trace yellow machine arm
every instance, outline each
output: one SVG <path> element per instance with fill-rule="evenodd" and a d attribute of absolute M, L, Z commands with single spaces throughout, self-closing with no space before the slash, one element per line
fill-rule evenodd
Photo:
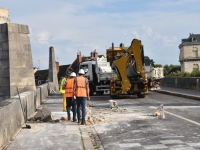
<path fill-rule="evenodd" d="M 121 78 L 122 91 L 123 93 L 129 91 L 131 87 L 131 85 L 128 75 L 127 77 L 127 72 L 126 72 L 128 64 L 129 64 L 131 59 L 133 59 L 135 64 L 134 64 L 136 71 L 138 77 L 143 79 L 145 78 L 145 74 L 143 69 L 144 55 L 143 51 L 143 47 L 140 40 L 136 39 L 135 38 L 132 42 L 130 47 L 121 54 L 120 58 L 114 61 L 113 63 L 116 67 Z"/>

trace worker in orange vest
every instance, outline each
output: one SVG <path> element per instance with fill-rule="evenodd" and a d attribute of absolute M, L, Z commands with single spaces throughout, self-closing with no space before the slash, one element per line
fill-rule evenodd
<path fill-rule="evenodd" d="M 79 75 L 80 76 L 76 77 L 74 84 L 74 89 L 76 98 L 77 108 L 78 123 L 82 122 L 81 123 L 83 125 L 85 124 L 86 108 L 85 109 L 86 105 L 86 99 L 89 100 L 90 100 L 89 91 L 89 84 L 88 79 L 84 77 L 85 72 L 84 71 L 83 69 L 80 69 L 78 73 Z M 82 116 L 80 113 L 80 105 L 82 110 Z M 82 121 L 80 119 L 81 115 L 82 117 Z"/>
<path fill-rule="evenodd" d="M 65 95 L 67 103 L 67 110 L 68 120 L 71 120 L 70 112 L 70 108 L 72 107 L 73 115 L 73 122 L 76 122 L 77 121 L 76 116 L 76 110 L 77 112 L 76 105 L 76 100 L 74 98 L 74 80 L 76 76 L 76 75 L 73 71 L 70 75 L 70 76 L 66 81 L 65 88 L 64 86 L 65 91 Z"/>

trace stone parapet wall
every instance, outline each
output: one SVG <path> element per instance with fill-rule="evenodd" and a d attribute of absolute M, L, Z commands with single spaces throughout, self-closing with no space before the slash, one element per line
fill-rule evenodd
<path fill-rule="evenodd" d="M 33 63 L 32 58 L 30 41 L 29 34 L 29 29 L 27 25 L 18 24 L 10 23 L 3 23 L 5 24 L 0 24 L 0 101 L 1 101 L 17 94 L 17 87 L 19 87 L 20 93 L 31 90 L 35 90 L 35 84 L 33 68 Z"/>
<path fill-rule="evenodd" d="M 0 103 L 0 149 L 3 149 L 5 146 L 21 128 L 24 124 L 24 119 L 18 95 L 12 97 L 1 102 Z M 37 87 L 38 88 L 34 91 L 27 91 L 20 94 L 21 100 L 23 107 L 24 113 L 26 118 L 30 118 L 35 112 L 38 107 L 45 101 L 50 92 L 54 89 L 55 85 L 54 84 L 50 82 Z"/>
<path fill-rule="evenodd" d="M 161 80 L 161 86 L 170 87 L 180 88 L 189 89 L 200 90 L 200 77 L 166 77 L 162 79 Z"/>

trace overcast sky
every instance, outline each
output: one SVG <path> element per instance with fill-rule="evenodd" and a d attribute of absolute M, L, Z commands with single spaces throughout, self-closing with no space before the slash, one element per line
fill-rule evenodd
<path fill-rule="evenodd" d="M 200 34 L 200 0 L 97 0 L 41 0 L 0 0 L 0 7 L 8 8 L 11 22 L 28 25 L 30 29 L 30 36 L 33 61 L 34 67 L 40 67 L 40 69 L 48 69 L 49 53 L 49 47 L 53 46 L 55 50 L 56 60 L 58 60 L 61 65 L 71 64 L 76 57 L 78 51 L 81 51 L 83 56 L 89 56 L 91 51 L 97 50 L 98 53 L 106 55 L 106 48 L 111 47 L 112 41 L 116 47 L 122 42 L 126 46 L 130 46 L 131 42 L 134 38 L 140 39 L 144 47 L 144 54 L 154 60 L 156 64 L 175 64 L 179 64 L 179 44 L 181 44 L 181 39 L 189 37 L 189 33 Z"/>

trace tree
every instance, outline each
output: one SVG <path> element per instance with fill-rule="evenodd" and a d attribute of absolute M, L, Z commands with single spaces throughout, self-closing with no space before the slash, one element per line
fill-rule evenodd
<path fill-rule="evenodd" d="M 169 72 L 171 69 L 180 67 L 180 65 L 175 65 L 169 64 L 171 65 L 164 65 L 163 69 L 164 67 L 163 71 L 164 69 L 164 76 L 166 76 Z"/>
<path fill-rule="evenodd" d="M 155 67 L 155 63 L 153 59 L 150 59 L 150 62 L 151 66 Z"/>
<path fill-rule="evenodd" d="M 161 64 L 155 64 L 155 68 L 159 67 L 163 67 L 162 66 Z"/>

